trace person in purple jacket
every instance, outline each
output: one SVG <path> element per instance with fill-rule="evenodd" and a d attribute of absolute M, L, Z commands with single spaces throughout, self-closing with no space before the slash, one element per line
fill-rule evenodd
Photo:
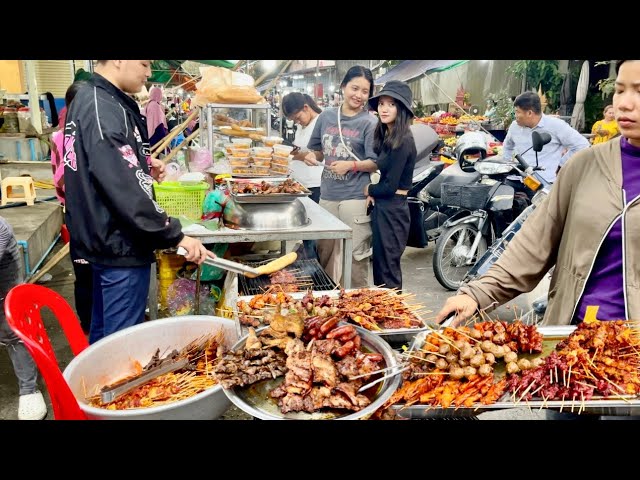
<path fill-rule="evenodd" d="M 456 296 L 449 298 L 435 320 L 440 323 L 452 313 L 457 313 L 456 324 L 478 311 L 505 303 L 520 294 L 532 290 L 551 266 L 556 265 L 550 286 L 548 307 L 543 321 L 544 325 L 564 325 L 582 323 L 588 306 L 598 306 L 598 320 L 640 319 L 640 60 L 620 60 L 617 65 L 613 105 L 621 136 L 578 152 L 562 168 L 550 194 L 531 215 L 497 262 L 479 279 L 462 287 Z"/>

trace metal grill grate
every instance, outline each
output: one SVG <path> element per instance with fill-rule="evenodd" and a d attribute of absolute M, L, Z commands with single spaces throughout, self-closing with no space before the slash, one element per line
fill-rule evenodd
<path fill-rule="evenodd" d="M 296 272 L 296 276 L 301 276 L 306 275 L 310 277 L 313 284 L 313 290 L 332 290 L 338 287 L 322 268 L 317 259 L 299 259 L 283 271 L 298 269 L 300 273 Z M 264 275 L 254 278 L 249 278 L 239 274 L 238 281 L 238 285 L 239 295 L 256 295 L 262 293 L 271 285 L 270 276 Z M 257 267 L 273 260 L 269 260 L 254 262 L 242 262 L 253 267 Z"/>

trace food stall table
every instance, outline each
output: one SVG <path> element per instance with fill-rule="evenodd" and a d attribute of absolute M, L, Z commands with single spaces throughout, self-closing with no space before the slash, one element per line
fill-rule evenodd
<path fill-rule="evenodd" d="M 287 230 L 240 230 L 222 227 L 218 230 L 205 233 L 188 233 L 192 237 L 197 238 L 204 244 L 274 241 L 279 240 L 283 243 L 287 241 L 331 239 L 342 239 L 343 251 L 343 288 L 350 288 L 352 248 L 352 229 L 336 217 L 308 198 L 300 198 L 299 201 L 303 203 L 310 221 L 308 225 L 299 228 Z M 157 279 L 155 273 L 155 268 L 152 268 L 149 294 L 151 299 L 149 315 L 151 319 L 157 318 Z"/>

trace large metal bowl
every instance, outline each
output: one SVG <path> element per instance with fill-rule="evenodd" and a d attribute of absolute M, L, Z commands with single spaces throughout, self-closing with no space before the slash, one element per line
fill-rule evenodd
<path fill-rule="evenodd" d="M 224 393 L 221 385 L 217 385 L 189 398 L 156 407 L 122 410 L 109 410 L 90 406 L 85 399 L 85 393 L 93 392 L 95 385 L 102 386 L 108 384 L 130 372 L 132 360 L 136 360 L 145 366 L 159 347 L 161 355 L 175 348 L 180 349 L 199 337 L 223 329 L 227 348 L 238 340 L 234 321 L 220 317 L 194 315 L 192 316 L 173 317 L 146 322 L 120 331 L 106 337 L 91 345 L 75 357 L 64 370 L 63 375 L 77 399 L 81 410 L 91 419 L 120 420 L 187 420 L 216 419 L 229 408 L 230 403 Z"/>
<path fill-rule="evenodd" d="M 238 203 L 229 198 L 229 200 L 223 214 L 224 221 L 226 225 L 232 228 L 263 231 L 278 230 L 287 230 L 294 229 L 306 226 L 310 223 L 305 207 L 298 199 L 285 203 Z"/>
<path fill-rule="evenodd" d="M 303 412 L 292 412 L 285 414 L 281 414 L 277 401 L 269 396 L 269 392 L 283 381 L 284 376 L 273 380 L 264 380 L 248 387 L 240 388 L 224 389 L 225 394 L 240 409 L 256 418 L 264 420 L 347 420 L 368 419 L 392 395 L 399 386 L 401 381 L 401 375 L 399 374 L 385 380 L 376 386 L 377 390 L 374 398 L 371 404 L 359 411 L 342 415 L 320 412 L 309 413 Z M 389 344 L 371 332 L 361 327 L 355 327 L 362 339 L 362 348 L 367 351 L 383 354 L 385 362 L 385 367 L 397 366 L 397 361 L 393 351 Z M 247 340 L 246 335 L 233 346 L 232 350 L 242 348 Z M 267 327 L 263 327 L 255 331 L 259 332 Z"/>

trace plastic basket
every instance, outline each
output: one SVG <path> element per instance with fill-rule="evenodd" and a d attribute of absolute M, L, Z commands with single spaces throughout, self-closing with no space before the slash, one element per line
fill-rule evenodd
<path fill-rule="evenodd" d="M 166 181 L 161 184 L 154 183 L 154 189 L 157 203 L 165 210 L 168 215 L 175 217 L 183 216 L 192 220 L 200 220 L 203 212 L 203 204 L 207 191 L 210 187 L 207 182 L 200 182 L 196 184 L 182 184 L 178 182 L 170 182 Z"/>
<path fill-rule="evenodd" d="M 485 208 L 488 200 L 489 194 L 493 186 L 478 183 L 474 184 L 466 184 L 443 183 L 441 186 L 441 199 L 442 205 L 449 206 L 455 206 L 472 210 Z"/>

